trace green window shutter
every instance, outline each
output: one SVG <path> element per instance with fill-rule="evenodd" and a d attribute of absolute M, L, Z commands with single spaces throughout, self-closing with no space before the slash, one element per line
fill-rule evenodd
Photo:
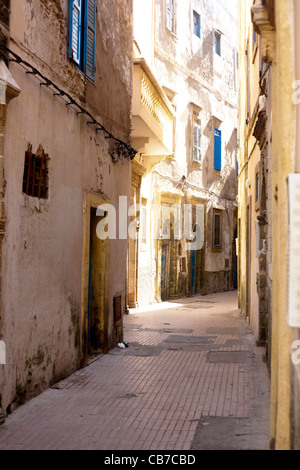
<path fill-rule="evenodd" d="M 86 75 L 94 81 L 95 75 L 95 48 L 96 26 L 96 0 L 86 0 L 85 5 L 85 23 L 84 27 L 85 29 L 84 34 L 84 41 L 83 64 L 83 70 Z"/>
<path fill-rule="evenodd" d="M 69 57 L 73 60 L 79 65 L 80 63 L 81 51 L 82 43 L 81 45 L 82 23 L 82 0 L 70 0 L 70 13 L 69 36 Z"/>

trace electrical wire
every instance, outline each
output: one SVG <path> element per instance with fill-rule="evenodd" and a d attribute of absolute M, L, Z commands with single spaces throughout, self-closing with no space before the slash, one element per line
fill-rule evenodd
<path fill-rule="evenodd" d="M 44 86 L 52 90 L 54 96 L 63 98 L 67 100 L 66 106 L 72 106 L 78 109 L 77 110 L 76 115 L 82 114 L 90 119 L 87 124 L 96 126 L 96 132 L 103 131 L 106 139 L 111 139 L 116 142 L 118 149 L 118 158 L 122 155 L 125 157 L 129 157 L 133 160 L 138 151 L 120 139 L 117 138 L 100 123 L 94 118 L 92 114 L 83 107 L 67 92 L 62 89 L 47 77 L 42 74 L 39 70 L 23 59 L 4 44 L 0 42 L 0 48 L 2 51 L 2 55 L 4 55 L 8 61 L 17 63 L 25 69 L 27 74 L 31 74 L 38 78 L 40 82 L 40 86 Z"/>

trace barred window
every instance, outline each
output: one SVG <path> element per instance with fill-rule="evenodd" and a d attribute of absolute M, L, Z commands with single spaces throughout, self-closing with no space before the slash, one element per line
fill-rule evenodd
<path fill-rule="evenodd" d="M 32 146 L 29 146 L 27 151 L 25 154 L 25 159 L 23 179 L 23 193 L 29 196 L 34 197 L 41 199 L 48 199 L 48 162 L 49 158 L 47 153 L 46 155 L 41 144 L 35 154 L 32 153 Z"/>

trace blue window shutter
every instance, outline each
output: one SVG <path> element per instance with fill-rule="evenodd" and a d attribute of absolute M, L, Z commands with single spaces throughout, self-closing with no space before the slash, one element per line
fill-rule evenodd
<path fill-rule="evenodd" d="M 94 81 L 95 75 L 95 47 L 96 25 L 96 0 L 86 0 L 85 5 L 85 26 L 84 43 L 83 66 L 83 70 L 86 75 Z"/>
<path fill-rule="evenodd" d="M 201 16 L 195 11 L 193 11 L 193 31 L 196 36 L 200 38 L 201 38 Z"/>
<path fill-rule="evenodd" d="M 214 169 L 218 171 L 221 171 L 222 165 L 222 155 L 221 136 L 221 132 L 219 129 L 215 128 L 214 143 Z"/>
<path fill-rule="evenodd" d="M 80 62 L 81 52 L 82 43 L 81 45 L 82 21 L 82 0 L 70 0 L 70 13 L 69 36 L 69 58 L 73 59 L 79 66 Z"/>

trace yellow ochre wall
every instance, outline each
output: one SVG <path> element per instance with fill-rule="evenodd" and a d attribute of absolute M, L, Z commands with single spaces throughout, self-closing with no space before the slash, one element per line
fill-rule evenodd
<path fill-rule="evenodd" d="M 271 353 L 270 369 L 271 379 L 271 409 L 270 438 L 271 448 L 278 450 L 299 449 L 299 367 L 291 362 L 292 343 L 299 338 L 299 330 L 290 328 L 287 323 L 287 292 L 288 282 L 296 282 L 287 277 L 288 265 L 287 255 L 288 233 L 287 177 L 291 173 L 299 172 L 300 166 L 296 150 L 299 146 L 299 136 L 297 139 L 297 128 L 299 128 L 299 110 L 293 99 L 294 89 L 294 81 L 300 78 L 299 50 L 300 40 L 297 26 L 300 19 L 299 0 L 276 0 L 263 2 L 267 8 L 275 8 L 275 29 L 266 23 L 259 25 L 262 54 L 271 67 L 272 84 L 268 96 L 269 104 L 272 110 L 268 122 L 272 149 L 271 153 L 272 189 L 269 203 L 273 205 L 269 222 L 272 226 L 271 248 L 272 252 L 272 266 Z M 246 230 L 247 216 L 246 208 L 253 177 L 252 167 L 255 163 L 254 152 L 250 159 L 252 144 L 252 133 L 248 134 L 248 127 L 246 123 L 247 84 L 245 46 L 247 39 L 251 34 L 251 14 L 252 0 L 240 0 L 240 96 L 239 153 L 240 174 L 239 179 L 239 256 L 240 275 L 239 300 L 243 313 L 255 315 L 251 308 L 255 305 L 253 286 L 249 286 L 246 271 L 247 255 L 251 266 L 255 263 L 253 250 L 247 250 Z M 254 105 L 257 80 L 252 83 L 250 74 L 250 107 Z M 250 60 L 250 70 L 255 66 Z M 250 299 L 247 293 L 251 292 Z M 249 179 L 251 185 L 249 191 Z"/>

